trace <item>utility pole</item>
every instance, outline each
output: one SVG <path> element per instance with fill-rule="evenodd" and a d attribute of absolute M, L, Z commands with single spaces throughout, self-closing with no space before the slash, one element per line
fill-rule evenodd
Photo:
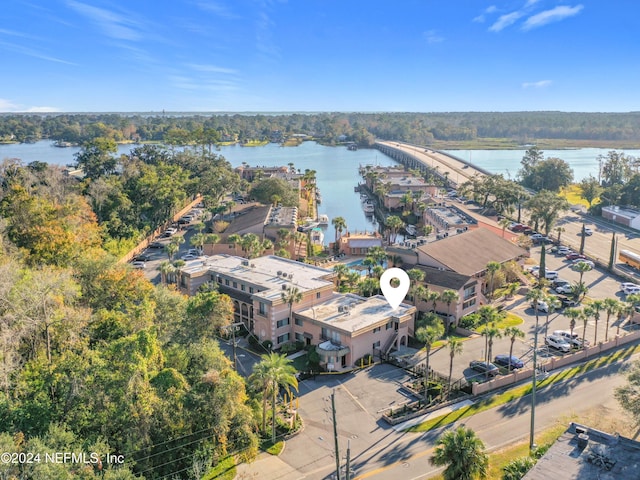
<path fill-rule="evenodd" d="M 335 402 L 335 389 L 331 395 L 332 410 L 333 418 L 333 424 L 334 436 L 335 448 L 336 470 L 336 480 L 341 480 L 340 471 L 340 462 L 339 447 L 337 431 L 336 415 Z"/>
<path fill-rule="evenodd" d="M 350 480 L 351 476 L 350 475 L 350 440 L 348 440 L 347 452 L 346 461 L 346 480 Z"/>
<path fill-rule="evenodd" d="M 536 392 L 537 380 L 537 355 L 538 333 L 538 323 L 537 300 L 533 300 L 537 303 L 535 305 L 536 313 L 536 322 L 534 334 L 533 363 L 532 387 L 531 402 L 532 400 L 531 408 L 530 437 L 529 450 L 531 454 L 536 447 L 534 439 L 535 421 Z"/>
<path fill-rule="evenodd" d="M 237 372 L 237 362 L 236 343 L 236 339 L 235 334 L 236 328 L 244 324 L 241 322 L 236 322 L 238 323 L 233 323 L 222 328 L 229 329 L 231 329 L 232 335 L 233 360 L 234 368 Z"/>

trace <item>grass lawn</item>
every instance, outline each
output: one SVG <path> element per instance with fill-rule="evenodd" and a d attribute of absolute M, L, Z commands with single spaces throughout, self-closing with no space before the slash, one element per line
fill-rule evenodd
<path fill-rule="evenodd" d="M 574 184 L 562 189 L 560 193 L 561 196 L 564 196 L 571 205 L 582 205 L 588 208 L 589 206 L 588 202 L 581 198 L 581 190 L 579 184 Z M 595 199 L 593 203 L 595 204 L 599 203 L 599 199 Z"/>
<path fill-rule="evenodd" d="M 283 441 L 278 441 L 274 444 L 272 444 L 271 439 L 261 441 L 260 448 L 264 451 L 272 455 L 277 456 L 281 453 L 284 448 L 285 442 Z"/>
<path fill-rule="evenodd" d="M 525 322 L 521 317 L 508 311 L 506 317 L 499 322 L 496 323 L 496 327 L 500 329 L 504 329 L 513 326 L 517 326 Z M 482 325 L 475 330 L 479 333 L 481 333 L 486 329 L 487 325 Z"/>
<path fill-rule="evenodd" d="M 213 468 L 206 473 L 202 478 L 202 480 L 233 480 L 236 476 L 236 467 L 235 460 L 233 456 L 229 456 L 222 460 Z"/>
<path fill-rule="evenodd" d="M 529 394 L 531 390 L 531 384 L 527 383 L 487 397 L 471 405 L 432 419 L 410 428 L 406 431 L 419 432 L 425 432 L 454 422 L 459 420 L 507 403 L 513 400 L 518 399 Z M 616 351 L 609 355 L 593 359 L 585 363 L 553 373 L 545 379 L 538 382 L 538 390 L 554 383 L 568 380 L 578 375 L 621 360 L 627 358 L 640 350 L 640 345 L 634 345 Z"/>
<path fill-rule="evenodd" d="M 435 348 L 448 345 L 447 344 L 449 339 L 455 338 L 461 341 L 465 341 L 470 339 L 472 337 L 463 336 L 459 336 L 455 334 L 451 334 L 453 335 L 449 335 L 448 339 L 442 339 L 437 341 L 433 343 L 432 348 L 432 349 Z"/>

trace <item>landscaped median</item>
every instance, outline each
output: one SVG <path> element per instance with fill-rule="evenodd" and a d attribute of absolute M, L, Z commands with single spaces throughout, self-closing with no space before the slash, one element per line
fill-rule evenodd
<path fill-rule="evenodd" d="M 505 390 L 501 393 L 486 397 L 470 405 L 431 419 L 407 429 L 406 431 L 415 432 L 424 432 L 447 425 L 473 415 L 505 404 L 523 397 L 531 393 L 531 384 L 526 384 Z M 574 367 L 565 369 L 552 374 L 537 383 L 537 388 L 541 389 L 549 385 L 566 381 L 579 375 L 590 371 L 622 360 L 640 351 L 640 345 L 632 345 L 618 350 L 608 355 L 596 358 Z"/>

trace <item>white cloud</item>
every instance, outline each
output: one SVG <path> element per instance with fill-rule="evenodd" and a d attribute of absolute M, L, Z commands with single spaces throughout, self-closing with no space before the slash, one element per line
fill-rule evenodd
<path fill-rule="evenodd" d="M 8 100 L 0 98 L 0 112 L 20 112 L 39 113 L 61 111 L 57 107 L 39 106 L 25 107 Z"/>
<path fill-rule="evenodd" d="M 583 5 L 580 4 L 573 7 L 565 6 L 559 6 L 552 9 L 541 12 L 530 17 L 526 20 L 522 28 L 524 30 L 529 30 L 543 26 L 553 22 L 557 22 L 576 15 L 583 9 Z"/>
<path fill-rule="evenodd" d="M 208 1 L 206 2 L 196 2 L 196 6 L 201 9 L 208 12 L 225 19 L 238 19 L 242 17 L 232 12 L 227 6 L 218 2 Z"/>
<path fill-rule="evenodd" d="M 486 14 L 490 14 L 495 12 L 498 10 L 496 6 L 495 5 L 491 5 L 484 10 L 483 13 L 472 19 L 474 20 L 471 21 L 478 23 L 484 23 L 486 19 Z"/>
<path fill-rule="evenodd" d="M 56 63 L 60 63 L 70 65 L 77 65 L 77 64 L 55 57 L 46 54 L 36 50 L 24 46 L 2 41 L 0 41 L 0 47 L 13 52 Z"/>
<path fill-rule="evenodd" d="M 549 86 L 553 83 L 552 82 L 551 80 L 540 80 L 542 81 L 532 82 L 526 82 L 522 83 L 522 88 L 526 89 L 533 88 L 544 88 Z"/>
<path fill-rule="evenodd" d="M 501 15 L 496 22 L 489 27 L 489 31 L 495 32 L 499 32 L 505 28 L 513 24 L 525 14 L 521 11 L 517 11 L 507 14 Z"/>
<path fill-rule="evenodd" d="M 438 35 L 436 30 L 430 30 L 425 32 L 424 31 L 424 36 L 428 43 L 431 44 L 439 43 L 445 40 L 442 36 Z"/>
<path fill-rule="evenodd" d="M 196 64 L 188 64 L 186 65 L 194 70 L 202 72 L 215 73 L 228 74 L 233 75 L 238 73 L 238 71 L 234 69 L 213 65 Z"/>
<path fill-rule="evenodd" d="M 67 5 L 82 15 L 88 18 L 99 26 L 107 36 L 120 40 L 136 41 L 141 39 L 138 23 L 131 19 L 129 15 L 125 16 L 105 9 L 89 5 L 72 0 L 68 0 Z"/>

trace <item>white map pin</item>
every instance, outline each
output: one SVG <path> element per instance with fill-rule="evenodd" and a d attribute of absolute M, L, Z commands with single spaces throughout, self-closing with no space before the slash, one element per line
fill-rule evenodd
<path fill-rule="evenodd" d="M 409 277 L 405 271 L 399 268 L 389 268 L 380 276 L 380 287 L 384 296 L 390 305 L 395 311 L 404 299 L 410 287 L 410 281 Z M 391 284 L 391 280 L 395 278 L 399 280 L 399 286 L 394 288 Z"/>

